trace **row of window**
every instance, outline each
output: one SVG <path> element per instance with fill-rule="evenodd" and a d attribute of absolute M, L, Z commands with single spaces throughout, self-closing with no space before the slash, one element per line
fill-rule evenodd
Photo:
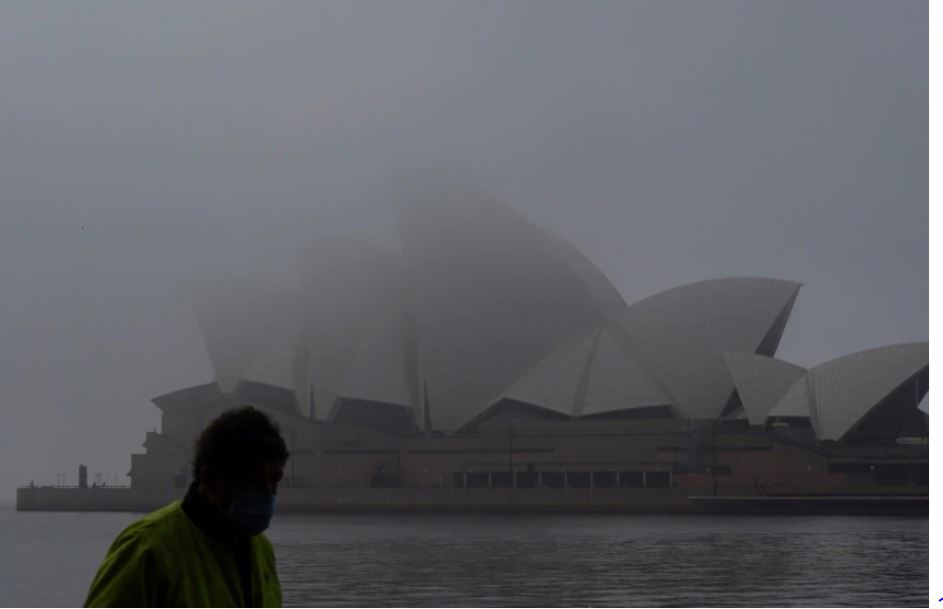
<path fill-rule="evenodd" d="M 597 471 L 549 472 L 522 472 L 494 471 L 492 472 L 458 472 L 453 474 L 453 485 L 458 488 L 535 488 L 539 487 L 552 488 L 630 488 L 671 487 L 671 472 L 651 471 L 647 472 L 631 471 Z"/>

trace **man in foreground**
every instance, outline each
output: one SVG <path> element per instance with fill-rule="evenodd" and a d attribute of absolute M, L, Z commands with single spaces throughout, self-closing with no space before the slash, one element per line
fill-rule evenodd
<path fill-rule="evenodd" d="M 182 500 L 175 501 L 131 524 L 116 538 L 91 585 L 85 607 L 125 606 L 226 607 L 272 607 L 281 605 L 281 595 L 271 543 L 262 533 L 268 526 L 273 512 L 275 495 L 289 453 L 275 423 L 265 414 L 249 406 L 226 411 L 204 429 L 196 443 L 193 467 L 193 482 Z"/>

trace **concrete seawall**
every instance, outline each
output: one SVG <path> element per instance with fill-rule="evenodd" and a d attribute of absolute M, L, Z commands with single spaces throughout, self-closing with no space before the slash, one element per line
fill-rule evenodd
<path fill-rule="evenodd" d="M 287 488 L 279 491 L 278 509 L 284 511 L 418 511 L 573 512 L 684 512 L 693 511 L 685 491 L 678 489 L 576 489 L 572 488 L 490 489 L 418 488 L 357 489 L 349 488 Z M 174 489 L 159 493 L 144 493 L 130 488 L 90 488 L 22 487 L 17 490 L 17 511 L 119 511 L 148 512 L 182 496 L 184 489 Z"/>
<path fill-rule="evenodd" d="M 450 488 L 286 488 L 279 491 L 277 506 L 283 512 L 478 512 L 661 513 L 770 514 L 867 514 L 928 515 L 928 495 L 807 495 L 755 496 L 691 496 L 690 489 L 676 488 L 490 488 L 472 489 Z M 160 492 L 148 492 L 127 488 L 100 488 L 22 487 L 17 490 L 17 511 L 106 511 L 149 512 L 181 497 L 184 489 L 170 489 Z"/>
<path fill-rule="evenodd" d="M 853 496 L 819 495 L 816 496 L 767 496 L 761 497 L 743 496 L 691 497 L 690 501 L 698 511 L 713 514 L 753 514 L 786 515 L 803 514 L 884 515 L 929 516 L 929 496 L 904 496 L 900 495 L 884 496 L 865 495 Z"/>
<path fill-rule="evenodd" d="M 84 488 L 72 487 L 21 487 L 17 489 L 16 510 L 21 511 L 102 511 L 147 512 L 164 505 L 179 495 L 172 493 L 142 493 L 129 488 L 113 487 Z"/>

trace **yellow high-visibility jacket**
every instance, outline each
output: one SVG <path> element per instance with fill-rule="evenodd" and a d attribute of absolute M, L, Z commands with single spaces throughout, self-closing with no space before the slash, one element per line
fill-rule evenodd
<path fill-rule="evenodd" d="M 92 583 L 85 603 L 85 607 L 155 607 L 162 606 L 185 607 L 245 607 L 239 573 L 235 558 L 225 545 L 202 532 L 187 516 L 178 500 L 170 504 L 129 525 L 114 541 Z M 268 539 L 261 534 L 250 537 L 252 607 L 281 607 L 281 591 L 276 572 L 273 550 Z"/>

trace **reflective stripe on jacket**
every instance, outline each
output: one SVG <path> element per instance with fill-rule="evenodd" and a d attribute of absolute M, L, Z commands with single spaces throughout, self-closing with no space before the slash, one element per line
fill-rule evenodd
<path fill-rule="evenodd" d="M 129 525 L 114 541 L 92 583 L 85 603 L 85 607 L 107 607 L 111 606 L 140 607 L 170 606 L 181 607 L 245 607 L 239 573 L 235 558 L 227 546 L 203 533 L 186 515 L 178 500 Z M 281 607 L 281 591 L 276 572 L 272 543 L 262 534 L 250 538 L 252 556 L 251 571 L 252 607 Z"/>

